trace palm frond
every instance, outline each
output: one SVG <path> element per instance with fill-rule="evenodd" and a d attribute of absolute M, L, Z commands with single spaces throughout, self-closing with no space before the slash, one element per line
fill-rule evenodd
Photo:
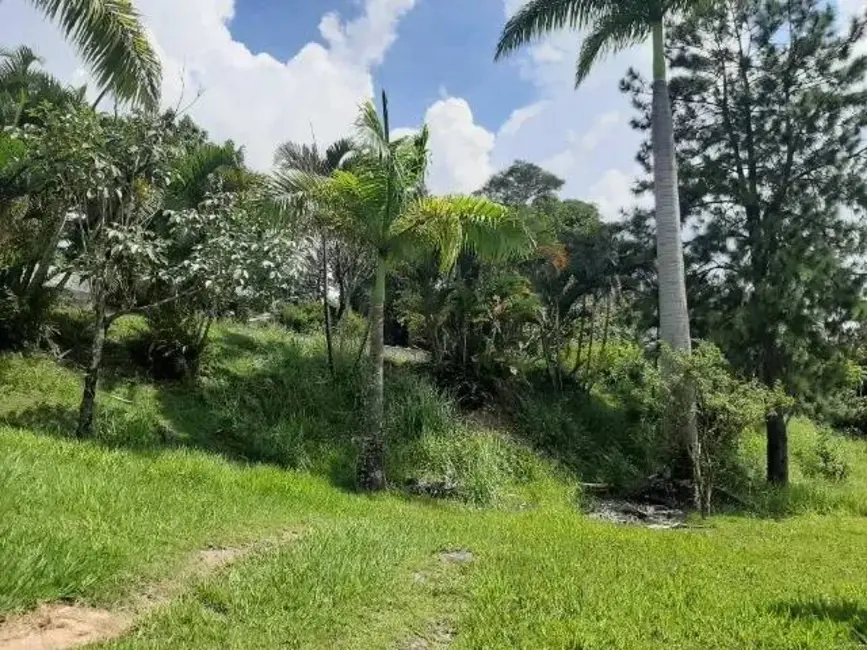
<path fill-rule="evenodd" d="M 341 138 L 330 145 L 326 151 L 323 159 L 324 167 L 329 173 L 342 168 L 348 163 L 354 151 L 354 144 L 349 138 Z"/>
<path fill-rule="evenodd" d="M 237 167 L 241 164 L 240 153 L 231 142 L 221 145 L 207 143 L 198 147 L 181 159 L 175 170 L 175 177 L 169 189 L 174 202 L 181 203 L 185 207 L 193 208 L 197 206 L 204 198 L 208 190 L 208 182 L 212 175 L 224 169 Z"/>
<path fill-rule="evenodd" d="M 275 153 L 274 161 L 276 165 L 285 169 L 293 169 L 304 170 L 313 173 L 318 173 L 321 166 L 320 162 L 321 160 L 318 150 L 315 145 L 308 145 L 289 141 L 279 145 Z"/>
<path fill-rule="evenodd" d="M 373 102 L 369 101 L 362 104 L 355 125 L 355 137 L 358 149 L 382 159 L 390 159 L 389 136 Z"/>
<path fill-rule="evenodd" d="M 4 48 L 0 48 L 0 75 L 15 74 L 25 74 L 34 64 L 43 65 L 45 60 L 29 47 L 25 45 L 21 45 L 11 50 Z"/>
<path fill-rule="evenodd" d="M 576 66 L 575 84 L 576 88 L 586 79 L 596 62 L 604 55 L 621 51 L 645 39 L 650 31 L 651 25 L 644 17 L 633 13 L 616 12 L 602 16 L 593 23 L 591 32 L 582 43 Z"/>
<path fill-rule="evenodd" d="M 447 196 L 443 197 L 423 197 L 410 204 L 400 218 L 393 223 L 389 233 L 392 240 L 392 246 L 397 250 L 407 249 L 415 242 L 422 242 L 425 248 L 432 248 L 438 253 L 442 270 L 446 271 L 453 266 L 462 250 L 469 249 L 488 259 L 501 259 L 518 253 L 529 246 L 526 235 L 518 223 L 511 220 L 509 212 L 505 207 L 482 197 L 470 196 Z"/>
<path fill-rule="evenodd" d="M 574 30 L 583 29 L 602 16 L 615 10 L 619 0 L 531 0 L 507 21 L 496 48 L 495 61 L 502 58 L 546 35 L 558 30 L 566 28 Z M 647 2 L 652 0 L 636 0 L 639 2 Z M 635 0 L 624 0 L 629 4 Z"/>
<path fill-rule="evenodd" d="M 158 108 L 160 97 L 161 75 L 161 64 L 142 23 L 140 14 L 132 4 L 131 0 L 27 0 L 50 19 L 58 22 L 65 36 L 70 39 L 82 57 L 95 74 L 97 85 L 101 90 L 110 90 L 119 101 L 152 109 Z"/>

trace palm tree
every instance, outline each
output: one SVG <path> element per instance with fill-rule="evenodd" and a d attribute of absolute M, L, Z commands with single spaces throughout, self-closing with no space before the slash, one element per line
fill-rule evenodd
<path fill-rule="evenodd" d="M 392 140 L 390 136 L 387 99 L 383 92 L 382 118 L 371 101 L 363 105 L 356 123 L 355 149 L 349 169 L 336 171 L 328 178 L 296 170 L 278 173 L 275 183 L 281 192 L 312 194 L 329 206 L 334 228 L 366 246 L 376 256 L 376 268 L 370 306 L 370 386 L 367 430 L 362 441 L 357 469 L 357 486 L 364 491 L 382 490 L 386 485 L 384 466 L 385 450 L 383 425 L 384 397 L 383 375 L 385 286 L 387 270 L 391 266 L 426 251 L 437 251 L 443 269 L 451 268 L 462 250 L 469 249 L 487 257 L 501 257 L 526 246 L 525 234 L 510 219 L 506 208 L 484 198 L 467 196 L 433 197 L 426 195 L 425 180 L 428 158 L 428 130 L 425 126 L 416 134 Z"/>
<path fill-rule="evenodd" d="M 607 53 L 619 51 L 652 37 L 653 55 L 653 80 L 652 142 L 654 157 L 654 175 L 659 296 L 660 339 L 674 350 L 688 353 L 691 348 L 690 327 L 686 293 L 674 135 L 665 56 L 664 19 L 674 12 L 696 11 L 710 0 L 531 0 L 506 23 L 494 57 L 500 59 L 540 37 L 563 28 L 588 30 L 577 59 L 576 87 L 584 81 L 599 58 Z M 698 452 L 697 433 L 693 425 L 687 425 L 683 433 L 687 450 L 694 463 Z"/>
<path fill-rule="evenodd" d="M 319 176 L 326 179 L 343 166 L 350 156 L 353 145 L 349 139 L 340 139 L 327 148 L 324 152 L 320 152 L 317 145 L 305 145 L 292 142 L 285 142 L 278 147 L 275 156 L 275 162 L 280 174 L 291 174 L 298 172 Z M 327 215 L 318 212 L 315 202 L 304 200 L 304 196 L 297 196 L 296 207 L 311 219 L 320 232 L 320 271 L 322 279 L 322 293 L 328 365 L 333 378 L 335 373 L 331 329 L 331 316 L 328 300 L 328 279 L 329 275 Z"/>
<path fill-rule="evenodd" d="M 141 20 L 141 16 L 130 0 L 27 0 L 30 4 L 51 20 L 56 22 L 94 73 L 101 98 L 108 90 L 121 102 L 156 109 L 160 100 L 161 65 Z"/>
<path fill-rule="evenodd" d="M 20 126 L 26 119 L 26 108 L 44 101 L 57 105 L 79 104 L 83 102 L 85 88 L 73 88 L 65 86 L 55 77 L 39 68 L 45 61 L 30 48 L 22 45 L 12 50 L 0 49 L 0 126 Z"/>

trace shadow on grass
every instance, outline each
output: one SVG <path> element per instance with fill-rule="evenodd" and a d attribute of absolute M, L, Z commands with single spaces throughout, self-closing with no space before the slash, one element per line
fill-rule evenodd
<path fill-rule="evenodd" d="M 845 625 L 849 628 L 853 639 L 858 646 L 867 648 L 867 608 L 857 602 L 846 600 L 828 600 L 818 599 L 814 601 L 802 602 L 786 602 L 775 605 L 771 610 L 778 615 L 794 619 L 802 619 L 828 621 Z"/>
<path fill-rule="evenodd" d="M 117 373 L 110 363 L 105 370 L 97 405 L 95 443 L 110 447 L 153 453 L 169 448 L 187 447 L 217 454 L 236 462 L 270 464 L 285 468 L 306 470 L 329 478 L 338 487 L 347 488 L 352 485 L 354 455 L 353 437 L 359 433 L 363 408 L 358 374 L 347 372 L 332 380 L 325 359 L 316 346 L 300 341 L 259 341 L 254 337 L 228 331 L 215 338 L 210 361 L 197 381 L 152 384 L 153 391 L 141 392 L 141 382 L 132 382 Z M 4 414 L 3 423 L 57 437 L 71 438 L 77 419 L 77 405 L 45 401 Z M 339 367 L 351 368 L 350 361 L 342 359 Z"/>

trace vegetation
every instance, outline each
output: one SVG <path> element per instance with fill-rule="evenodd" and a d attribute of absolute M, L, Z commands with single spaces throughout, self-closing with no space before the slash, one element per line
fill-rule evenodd
<path fill-rule="evenodd" d="M 560 196 L 565 180 L 528 161 L 513 162 L 469 196 L 435 196 L 427 189 L 428 127 L 397 137 L 391 132 L 387 98 L 360 106 L 354 132 L 323 150 L 314 142 L 277 144 L 273 173 L 252 172 L 236 142 L 216 142 L 188 116 L 158 109 L 159 68 L 129 1 L 32 2 L 58 21 L 126 111 L 103 112 L 43 70 L 39 55 L 24 47 L 0 50 L 0 615 L 0 646 L 16 630 L 49 635 L 58 604 L 102 606 L 111 625 L 92 638 L 108 647 L 501 648 L 840 648 L 867 643 L 867 606 L 863 586 L 867 505 L 865 258 L 867 195 L 866 15 L 840 30 L 834 9 L 822 0 L 653 1 L 531 0 L 505 26 L 498 57 L 563 27 L 586 30 L 575 79 L 582 82 L 601 55 L 653 37 L 653 82 L 630 70 L 621 85 L 637 113 L 632 127 L 649 137 L 640 148 L 636 193 L 654 192 L 655 205 L 606 223 L 592 203 Z"/>
<path fill-rule="evenodd" d="M 853 470 L 843 483 L 811 474 L 821 432 L 804 420 L 792 424 L 793 488 L 789 498 L 774 490 L 755 496 L 755 517 L 722 516 L 693 531 L 657 531 L 593 522 L 576 513 L 564 478 L 517 442 L 505 440 L 469 422 L 467 435 L 444 433 L 455 413 L 437 392 L 408 380 L 407 367 L 389 366 L 389 442 L 394 453 L 414 422 L 423 424 L 416 441 L 391 455 L 390 476 L 425 466 L 432 477 L 447 467 L 462 485 L 477 486 L 464 498 L 487 509 L 385 496 L 363 499 L 334 486 L 352 482 L 352 401 L 334 404 L 340 393 L 320 389 L 330 383 L 322 339 L 294 338 L 277 328 L 218 325 L 198 390 L 125 376 L 124 346 L 145 326 L 139 317 L 122 318 L 110 339 L 112 354 L 95 441 L 81 443 L 64 439 L 74 419 L 79 387 L 78 372 L 47 357 L 4 357 L 0 509 L 2 532 L 0 611 L 29 608 L 39 601 L 74 599 L 100 606 L 130 602 L 149 585 L 180 574 L 188 554 L 203 547 L 231 547 L 300 530 L 300 537 L 180 588 L 176 600 L 147 616 L 131 635 L 112 646 L 155 647 L 169 639 L 188 647 L 255 647 L 281 638 L 302 647 L 384 647 L 454 633 L 454 647 L 655 647 L 659 638 L 676 645 L 715 643 L 720 647 L 844 647 L 863 633 L 861 574 L 867 480 L 867 445 L 839 439 L 837 453 Z M 743 459 L 758 478 L 764 470 L 759 432 L 741 439 Z M 283 460 L 275 464 L 239 465 L 237 458 L 262 459 L 255 449 L 276 450 L 282 438 Z M 477 561 L 464 565 L 445 564 L 437 554 L 451 549 L 470 549 Z M 703 625 L 697 629 L 682 613 L 698 597 Z M 765 515 L 824 514 L 765 519 Z M 278 387 L 296 396 L 290 405 Z M 278 465 L 307 468 L 291 472 Z"/>
<path fill-rule="evenodd" d="M 584 81 L 601 55 L 621 50 L 652 37 L 653 65 L 652 109 L 649 114 L 652 128 L 653 179 L 657 277 L 659 339 L 675 350 L 689 352 L 692 344 L 688 309 L 682 244 L 678 176 L 674 129 L 667 76 L 665 22 L 675 12 L 695 12 L 704 4 L 693 0 L 623 0 L 612 2 L 605 0 L 530 0 L 507 22 L 497 48 L 497 58 L 506 55 L 536 39 L 557 29 L 590 29 L 579 53 L 575 80 L 577 85 Z M 685 452 L 691 462 L 686 466 L 693 475 L 699 462 L 698 431 L 691 417 L 690 390 L 688 386 L 684 395 L 678 397 L 665 420 L 671 436 L 682 433 Z"/>

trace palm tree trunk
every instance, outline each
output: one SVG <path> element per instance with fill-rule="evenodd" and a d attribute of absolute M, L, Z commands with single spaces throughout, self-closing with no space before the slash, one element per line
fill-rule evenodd
<path fill-rule="evenodd" d="M 378 260 L 374 285 L 371 296 L 370 315 L 371 334 L 370 339 L 371 375 L 369 394 L 368 430 L 362 442 L 357 469 L 357 488 L 362 491 L 382 491 L 386 486 L 384 466 L 384 433 L 383 429 L 384 411 L 384 314 L 386 261 L 381 256 Z"/>
<path fill-rule="evenodd" d="M 661 21 L 653 24 L 653 87 L 652 142 L 654 158 L 654 178 L 656 213 L 657 257 L 659 292 L 660 338 L 675 351 L 690 353 L 691 347 L 690 327 L 685 282 L 685 271 L 681 230 L 677 163 L 676 159 L 672 111 L 668 86 L 664 45 L 664 27 Z M 675 411 L 665 417 L 665 425 L 671 440 L 680 439 L 694 478 L 698 477 L 699 441 L 694 415 L 692 395 L 684 395 L 678 403 L 670 406 Z M 689 409 L 689 417 L 682 417 L 681 409 Z M 686 423 L 677 427 L 676 422 Z"/>

